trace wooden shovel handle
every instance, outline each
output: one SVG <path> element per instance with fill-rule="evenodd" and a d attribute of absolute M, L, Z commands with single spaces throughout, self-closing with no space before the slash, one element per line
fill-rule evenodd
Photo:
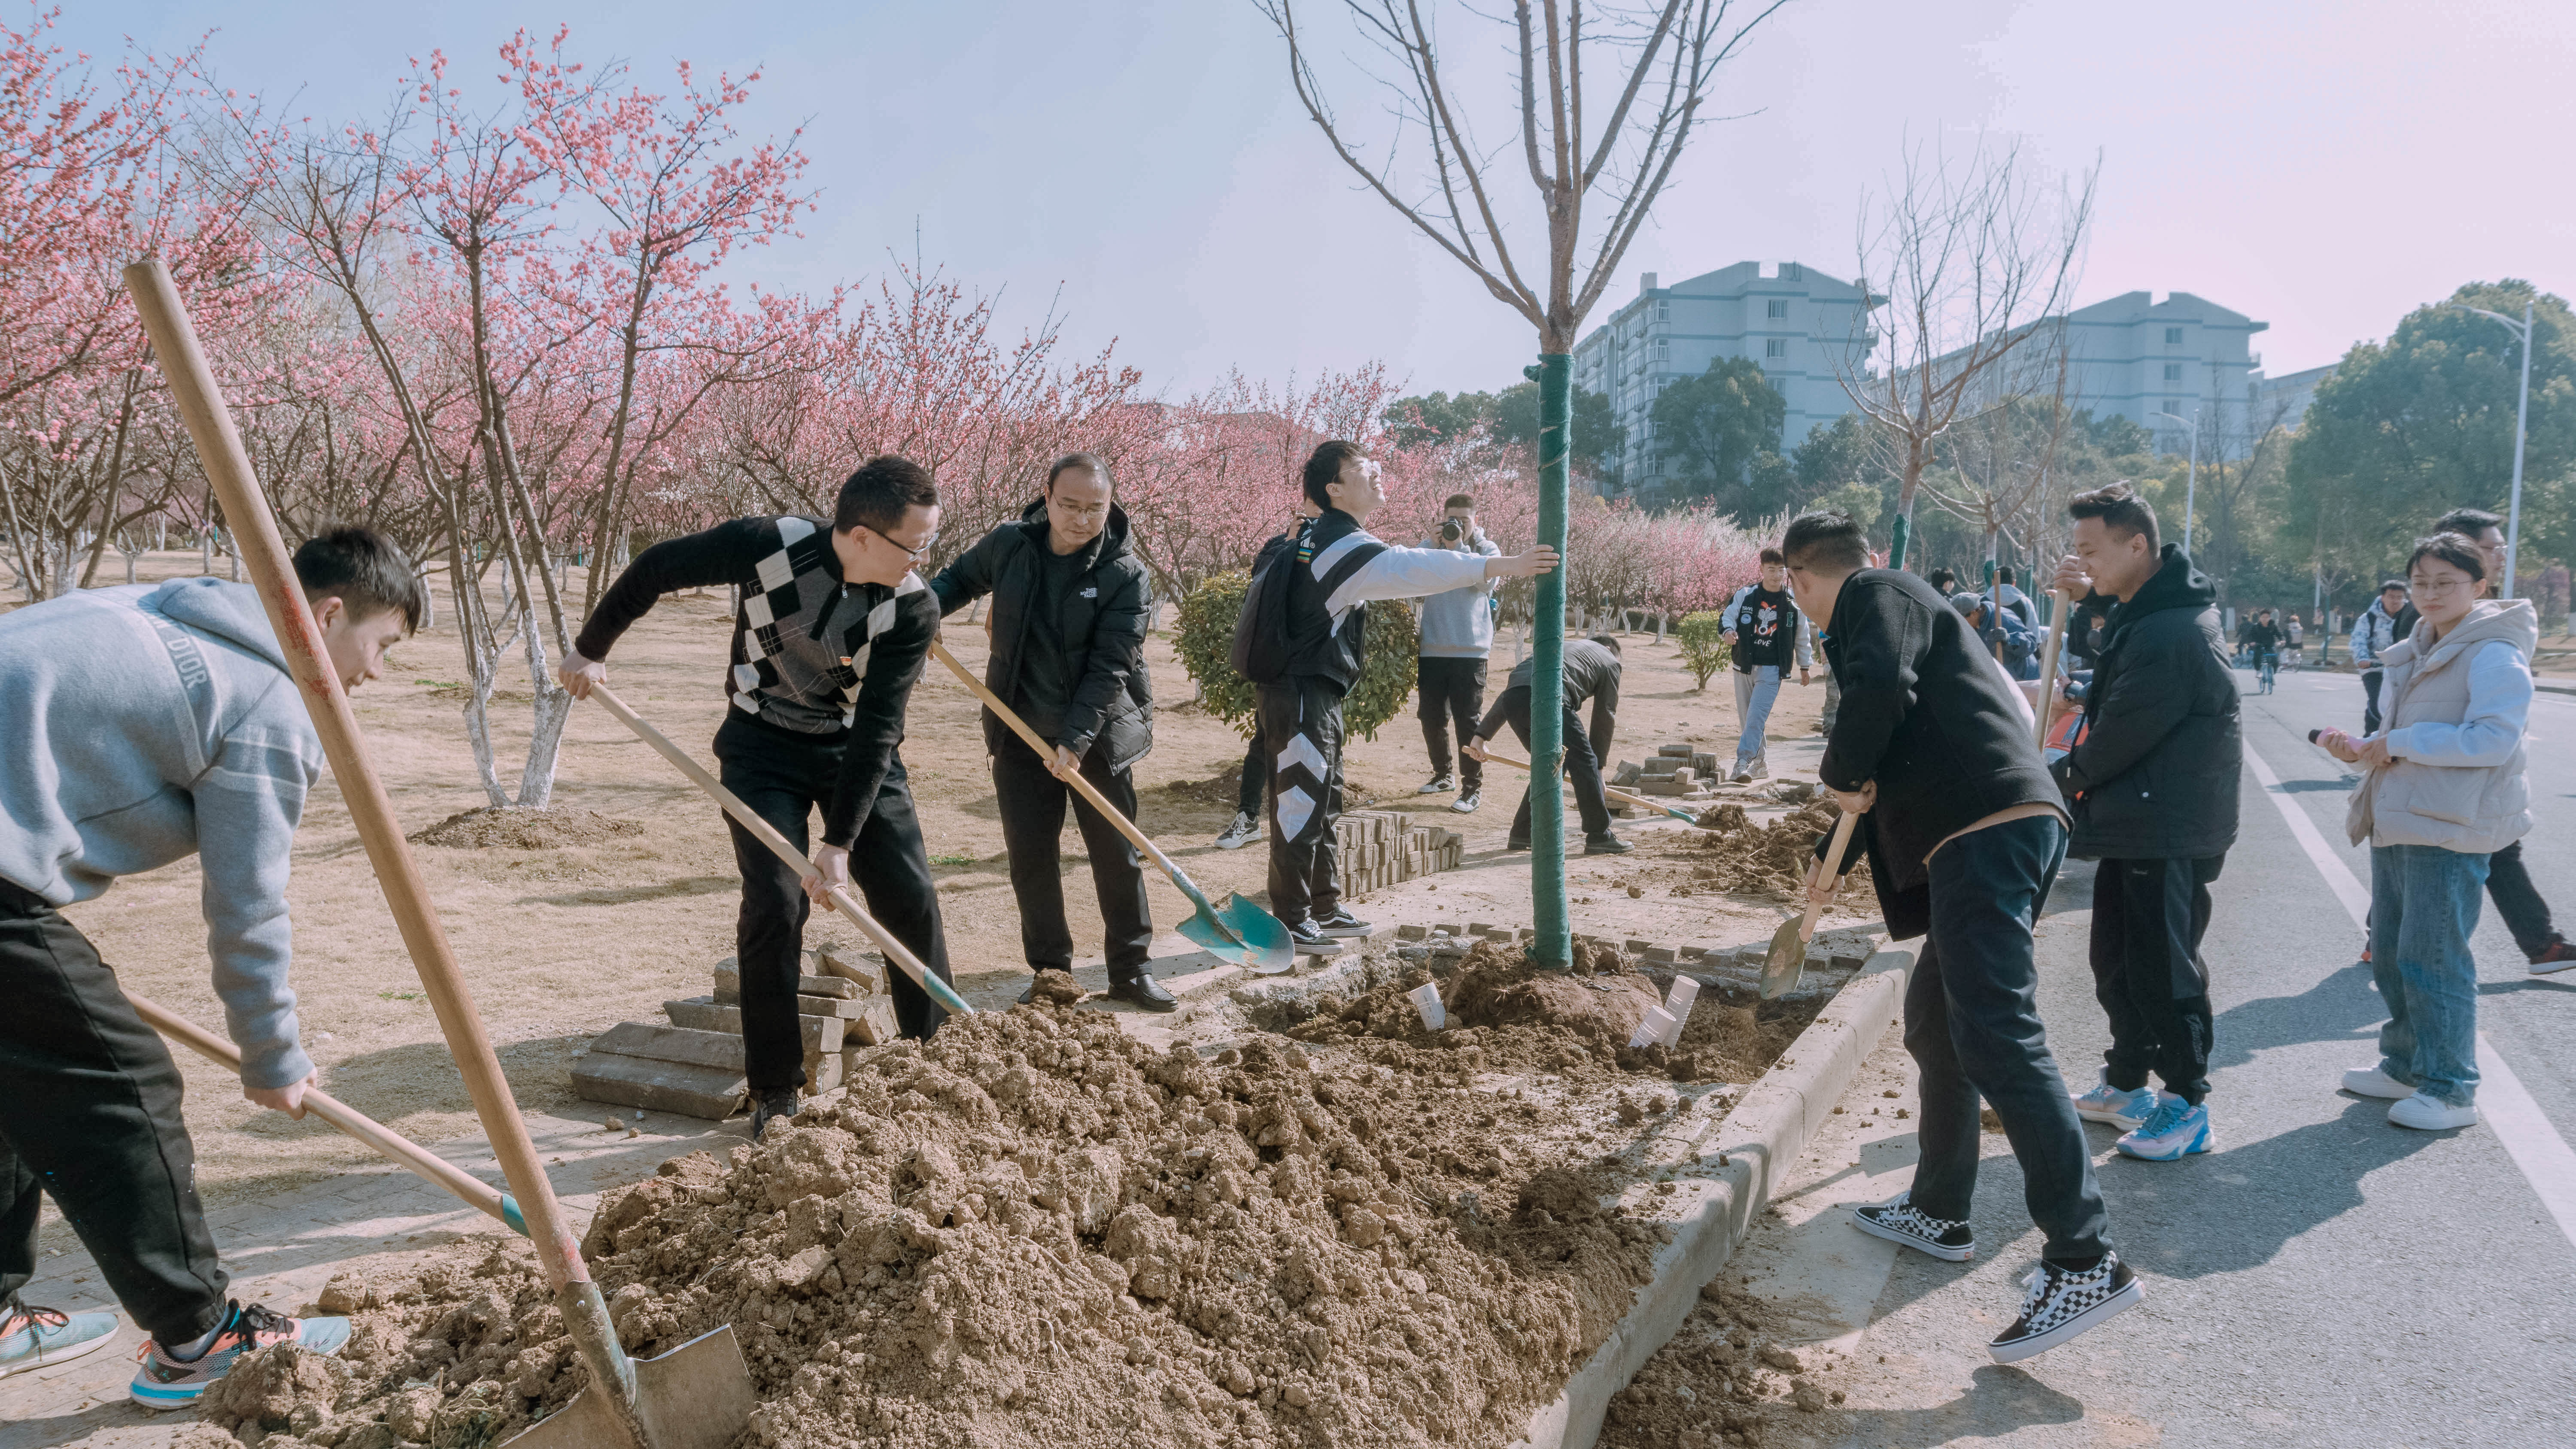
<path fill-rule="evenodd" d="M 2056 700 L 2056 675 L 2059 656 L 2068 621 L 2073 609 L 2073 596 L 2059 590 L 2055 595 L 2057 603 L 2043 650 L 2037 718 L 2037 740 L 2044 751 L 2050 731 Z"/>
<path fill-rule="evenodd" d="M 1844 811 L 1837 820 L 1819 870 L 1825 865 L 1840 866 L 1859 817 L 1854 813 Z M 1800 933 L 1802 941 L 1811 939 L 1826 903 L 1810 898 L 1804 912 Z M 1837 868 L 1836 875 L 1838 881 L 1844 873 Z"/>
<path fill-rule="evenodd" d="M 320 1090 L 309 1086 L 302 1097 L 305 1108 L 342 1132 L 440 1186 L 477 1209 L 508 1223 L 510 1215 L 501 1192 Z M 242 1061 L 234 1044 L 129 989 L 125 994 L 139 1016 L 159 1033 L 236 1072 Z"/>
<path fill-rule="evenodd" d="M 589 694 L 641 739 L 691 779 L 733 818 L 802 876 L 815 873 L 810 859 L 689 755 L 632 710 L 603 683 L 593 683 Z M 891 963 L 902 969 L 947 1010 L 959 1014 L 972 1014 L 973 1008 L 843 890 L 831 891 L 831 904 L 875 944 Z"/>
<path fill-rule="evenodd" d="M 1056 747 L 1042 738 L 951 654 L 936 637 L 931 644 L 932 653 L 961 680 L 982 702 L 1045 759 L 1052 762 Z M 1153 841 L 1097 792 L 1096 788 L 1077 773 L 1066 781 L 1078 794 L 1169 875 L 1186 876 Z"/>
<path fill-rule="evenodd" d="M 162 372 L 278 640 L 375 873 L 496 1157 L 508 1179 L 548 1278 L 558 1293 L 591 1280 L 523 1120 L 384 787 L 374 770 L 341 682 L 333 668 L 269 507 L 175 286 L 159 259 L 146 259 L 123 270 Z"/>
<path fill-rule="evenodd" d="M 1636 806 L 1670 816 L 1673 807 L 1669 807 L 1610 785 L 1605 782 L 1603 786 L 1605 795 Z M 1488 762 L 1501 764 L 1527 772 L 1533 768 L 1529 763 L 1488 749 L 1483 756 Z"/>

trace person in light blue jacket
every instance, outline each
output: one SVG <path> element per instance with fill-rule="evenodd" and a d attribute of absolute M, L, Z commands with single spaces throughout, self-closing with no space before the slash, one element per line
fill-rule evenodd
<path fill-rule="evenodd" d="M 50 1195 L 98 1265 L 104 1284 L 150 1336 L 129 1394 L 156 1411 L 189 1406 L 245 1352 L 290 1340 L 328 1354 L 347 1340 L 347 1319 L 293 1318 L 233 1301 L 194 1188 L 193 1148 L 181 1114 L 181 1079 L 167 1048 L 138 1015 L 95 948 L 61 911 L 102 894 L 117 880 L 197 855 L 214 981 L 248 1101 L 300 1117 L 316 1069 L 302 1047 L 289 971 L 292 945 L 286 898 L 293 833 L 324 761 L 317 734 L 254 588 L 193 577 L 152 585 L 80 591 L 0 615 L 0 1008 L 0 1375 L 57 1364 L 106 1345 L 116 1316 L 27 1306 L 18 1295 L 34 1275 L 40 1195 Z M 401 552 L 373 531 L 346 527 L 306 543 L 294 559 L 332 668 L 350 689 L 380 675 L 384 650 L 418 627 L 427 595 Z"/>
<path fill-rule="evenodd" d="M 1497 581 L 1489 580 L 1423 598 L 1417 606 L 1419 642 L 1417 667 L 1418 709 L 1433 775 L 1417 794 L 1458 792 L 1450 808 L 1457 813 L 1473 813 L 1481 804 L 1481 760 L 1461 754 L 1456 773 L 1452 774 L 1450 729 L 1454 724 L 1460 743 L 1473 736 L 1484 708 L 1483 693 L 1493 636 Z M 1502 551 L 1477 525 L 1472 497 L 1463 493 L 1450 496 L 1440 528 L 1420 545 L 1492 557 Z"/>

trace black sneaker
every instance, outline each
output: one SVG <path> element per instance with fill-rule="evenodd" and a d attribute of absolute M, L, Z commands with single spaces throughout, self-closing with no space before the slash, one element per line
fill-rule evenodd
<path fill-rule="evenodd" d="M 799 1102 L 797 1090 L 792 1087 L 765 1090 L 756 1094 L 752 1122 L 752 1137 L 755 1142 L 761 1139 L 770 1121 L 792 1118 L 798 1110 Z"/>
<path fill-rule="evenodd" d="M 1507 852 L 1514 852 L 1527 851 L 1531 849 L 1531 844 L 1528 840 L 1518 839 L 1507 839 L 1503 849 Z"/>
<path fill-rule="evenodd" d="M 1110 997 L 1154 1012 L 1170 1012 L 1177 1008 L 1178 1000 L 1147 971 L 1131 979 L 1114 981 L 1105 993 Z"/>
<path fill-rule="evenodd" d="M 1456 789 L 1456 781 L 1454 776 L 1444 772 L 1417 789 L 1417 794 L 1424 795 L 1440 793 L 1447 793 Z"/>
<path fill-rule="evenodd" d="M 1599 837 L 1587 837 L 1584 854 L 1588 856 L 1597 855 L 1620 855 L 1632 852 L 1634 845 L 1613 835 L 1606 834 Z"/>
<path fill-rule="evenodd" d="M 2072 1271 L 2043 1261 L 2024 1281 L 2026 1292 L 2020 1314 L 2013 1326 L 1990 1342 L 1990 1354 L 1997 1363 L 2017 1362 L 2056 1347 L 2143 1301 L 2143 1289 L 2133 1271 L 2113 1253 L 2106 1253 L 2100 1263 L 2090 1270 Z"/>
<path fill-rule="evenodd" d="M 1338 938 L 1355 938 L 1368 936 L 1374 928 L 1371 924 L 1354 918 L 1346 909 L 1337 908 L 1329 914 L 1314 919 L 1314 929 L 1323 936 Z"/>
<path fill-rule="evenodd" d="M 1239 811 L 1233 820 L 1217 838 L 1214 843 L 1217 848 L 1227 850 L 1237 849 L 1260 837 L 1261 829 L 1259 821 L 1249 813 Z"/>
<path fill-rule="evenodd" d="M 1911 1206 L 1908 1192 L 1902 1192 L 1885 1203 L 1856 1206 L 1852 1211 L 1854 1225 L 1866 1233 L 1910 1247 L 1944 1261 L 1960 1262 L 1972 1259 L 1975 1249 L 1972 1229 L 1966 1221 L 1937 1219 Z"/>
<path fill-rule="evenodd" d="M 1341 941 L 1324 935 L 1310 922 L 1286 923 L 1291 938 L 1292 948 L 1298 954 L 1314 956 L 1332 956 L 1340 954 L 1345 948 Z"/>
<path fill-rule="evenodd" d="M 1464 814 L 1473 813 L 1481 806 L 1481 790 L 1472 788 L 1461 793 L 1449 808 L 1454 812 Z"/>

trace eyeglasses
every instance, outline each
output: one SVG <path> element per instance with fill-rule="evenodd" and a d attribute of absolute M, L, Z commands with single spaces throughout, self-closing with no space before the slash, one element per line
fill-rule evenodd
<path fill-rule="evenodd" d="M 2443 597 L 2461 590 L 2475 588 L 2477 581 L 2461 578 L 2428 581 L 2418 577 L 2411 585 L 2412 594 L 2421 597 Z"/>
<path fill-rule="evenodd" d="M 940 535 L 934 530 L 919 546 L 908 546 L 870 527 L 868 533 L 905 552 L 912 560 L 917 561 L 937 544 Z"/>
<path fill-rule="evenodd" d="M 1104 517 L 1112 505 L 1105 501 L 1094 504 L 1078 504 L 1050 501 L 1047 506 L 1049 515 L 1071 521 L 1085 521 Z"/>

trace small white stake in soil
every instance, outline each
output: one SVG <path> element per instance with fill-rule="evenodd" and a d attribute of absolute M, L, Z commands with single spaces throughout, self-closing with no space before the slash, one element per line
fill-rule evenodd
<path fill-rule="evenodd" d="M 1659 1005 L 1647 1008 L 1644 1018 L 1627 1044 L 1633 1049 L 1660 1043 L 1668 1044 L 1679 1036 L 1680 1021 Z"/>
<path fill-rule="evenodd" d="M 1415 1005 L 1426 1030 L 1437 1032 L 1445 1027 L 1445 1008 L 1435 982 L 1427 982 L 1407 994 L 1409 1000 Z"/>
<path fill-rule="evenodd" d="M 1681 1025 L 1687 1021 L 1701 985 L 1694 977 L 1676 974 L 1669 988 L 1664 1008 L 1676 1023 L 1664 1044 L 1669 1047 L 1677 1044 Z"/>

